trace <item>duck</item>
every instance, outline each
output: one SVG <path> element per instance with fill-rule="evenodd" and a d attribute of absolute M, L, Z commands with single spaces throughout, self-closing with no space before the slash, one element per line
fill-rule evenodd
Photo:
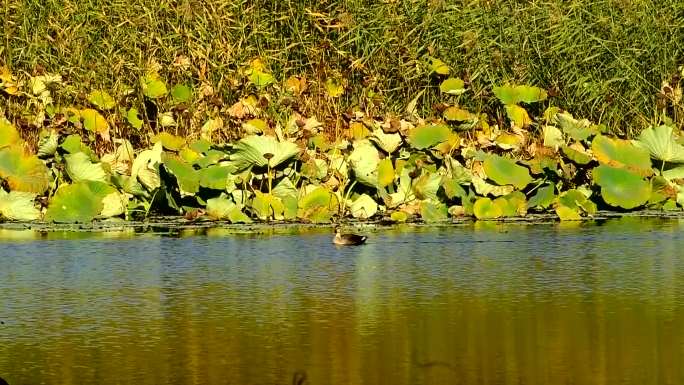
<path fill-rule="evenodd" d="M 365 243 L 368 237 L 364 236 L 355 234 L 342 234 L 340 227 L 335 227 L 335 235 L 333 239 L 333 244 L 338 245 L 345 246 L 349 246 L 360 245 Z"/>

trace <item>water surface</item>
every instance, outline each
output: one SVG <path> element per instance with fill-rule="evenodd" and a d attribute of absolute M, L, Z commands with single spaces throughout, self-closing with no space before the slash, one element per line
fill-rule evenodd
<path fill-rule="evenodd" d="M 211 230 L 205 235 L 170 237 L 151 234 L 136 235 L 59 233 L 45 235 L 0 231 L 0 375 L 13 384 L 293 384 L 355 384 L 684 384 L 684 224 L 676 221 L 622 219 L 598 225 L 482 225 L 441 228 L 403 228 L 373 232 L 365 247 L 334 248 L 327 232 L 257 235 L 226 235 L 224 230 Z"/>

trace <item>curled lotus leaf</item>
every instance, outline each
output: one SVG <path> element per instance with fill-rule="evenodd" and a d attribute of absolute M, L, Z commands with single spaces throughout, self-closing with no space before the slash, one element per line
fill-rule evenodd
<path fill-rule="evenodd" d="M 684 148 L 681 144 L 677 143 L 676 139 L 673 134 L 673 127 L 666 125 L 662 125 L 654 128 L 650 127 L 642 131 L 636 144 L 649 151 L 651 157 L 664 162 L 677 163 L 684 163 Z"/>
<path fill-rule="evenodd" d="M 349 206 L 351 213 L 354 218 L 363 219 L 367 219 L 373 217 L 377 213 L 378 209 L 378 205 L 373 198 L 366 194 L 362 194 L 352 202 L 350 206 Z"/>
<path fill-rule="evenodd" d="M 1 189 L 0 190 L 0 217 L 8 220 L 17 221 L 31 221 L 39 219 L 41 215 L 40 211 L 35 206 L 35 193 L 14 191 L 8 193 Z"/>
<path fill-rule="evenodd" d="M 509 119 L 514 126 L 520 128 L 526 128 L 533 122 L 529 115 L 527 111 L 523 107 L 513 104 L 504 106 Z"/>
<path fill-rule="evenodd" d="M 261 220 L 267 220 L 271 218 L 276 220 L 280 220 L 284 219 L 284 215 L 285 207 L 281 199 L 271 194 L 255 191 L 255 195 L 251 203 L 251 208 L 254 214 Z"/>
<path fill-rule="evenodd" d="M 649 182 L 642 179 L 642 177 L 625 169 L 612 167 L 604 165 L 601 165 L 593 170 L 593 178 L 595 183 L 601 187 L 601 195 L 606 203 L 612 206 L 627 209 L 632 209 L 644 205 L 648 200 L 651 195 L 651 186 Z"/>
<path fill-rule="evenodd" d="M 594 135 L 598 134 L 598 129 L 589 120 L 585 119 L 577 120 L 570 114 L 566 112 L 559 112 L 554 115 L 553 120 L 561 129 L 569 137 L 577 141 L 583 141 Z"/>
<path fill-rule="evenodd" d="M 316 223 L 329 222 L 333 214 L 337 213 L 339 206 L 339 202 L 337 196 L 324 187 L 315 187 L 315 188 L 302 196 L 299 201 L 299 208 L 297 217 L 304 220 L 308 220 Z"/>
<path fill-rule="evenodd" d="M 161 142 L 157 142 L 152 149 L 142 151 L 135 159 L 131 168 L 131 176 L 133 180 L 137 180 L 146 188 L 150 191 L 152 191 L 160 187 L 161 183 L 158 166 L 162 161 L 163 148 Z"/>
<path fill-rule="evenodd" d="M 646 149 L 633 145 L 630 141 L 618 139 L 612 139 L 603 135 L 597 135 L 592 142 L 592 151 L 599 163 L 615 168 L 622 168 L 642 176 L 650 176 L 653 172 L 649 153 Z"/>
<path fill-rule="evenodd" d="M 548 96 L 547 92 L 539 87 L 523 85 L 518 85 L 514 86 L 510 85 L 505 85 L 507 86 L 494 87 L 493 91 L 496 97 L 504 104 L 509 105 L 521 103 L 528 103 L 528 104 L 546 100 Z"/>
<path fill-rule="evenodd" d="M 452 95 L 460 95 L 466 92 L 465 86 L 465 82 L 460 78 L 456 78 L 450 77 L 452 78 L 445 79 L 440 85 L 440 91 L 447 94 Z"/>
<path fill-rule="evenodd" d="M 197 171 L 192 166 L 181 159 L 180 157 L 171 155 L 165 152 L 162 156 L 163 165 L 176 179 L 182 196 L 190 196 L 195 194 L 199 191 L 200 183 L 200 176 Z"/>
<path fill-rule="evenodd" d="M 394 152 L 402 146 L 403 140 L 400 134 L 396 133 L 389 134 L 378 128 L 369 139 L 375 143 L 384 151 L 389 154 Z"/>
<path fill-rule="evenodd" d="M 513 160 L 496 155 L 490 155 L 486 157 L 483 166 L 487 177 L 500 185 L 511 185 L 518 189 L 524 189 L 532 180 L 532 179 L 527 168 L 519 165 Z"/>
<path fill-rule="evenodd" d="M 499 186 L 488 183 L 483 179 L 478 176 L 473 175 L 471 179 L 472 186 L 477 194 L 484 196 L 490 195 L 497 196 L 501 196 L 506 195 L 514 191 L 515 187 L 512 185 L 505 185 Z"/>
<path fill-rule="evenodd" d="M 503 216 L 503 212 L 500 206 L 496 204 L 489 198 L 484 197 L 476 200 L 474 204 L 473 209 L 474 214 L 477 219 L 494 219 L 499 218 Z"/>
<path fill-rule="evenodd" d="M 19 191 L 30 192 L 40 194 L 44 193 L 48 188 L 50 180 L 48 170 L 44 163 L 36 156 L 27 154 L 18 146 L 12 146 L 0 150 L 0 178 L 5 179 L 11 191 Z"/>
<path fill-rule="evenodd" d="M 348 158 L 357 181 L 365 185 L 372 187 L 376 187 L 378 180 L 378 168 L 380 161 L 380 155 L 377 149 L 368 139 L 354 142 L 354 149 Z"/>
<path fill-rule="evenodd" d="M 294 157 L 300 152 L 300 148 L 294 143 L 286 141 L 278 141 L 274 136 L 248 136 L 238 141 L 235 145 L 236 152 L 231 155 L 230 159 L 239 172 L 250 167 L 269 167 L 274 168 L 284 163 Z"/>
<path fill-rule="evenodd" d="M 103 201 L 106 196 L 117 191 L 113 187 L 101 182 L 86 181 L 83 181 L 72 184 L 64 185 L 60 187 L 50 201 L 45 216 L 45 221 L 62 223 L 89 222 L 99 216 L 104 207 Z"/>
<path fill-rule="evenodd" d="M 430 148 L 438 144 L 446 141 L 450 138 L 452 131 L 448 126 L 440 124 L 431 124 L 427 125 L 419 126 L 410 130 L 408 138 L 409 144 L 413 147 L 420 150 Z"/>
<path fill-rule="evenodd" d="M 109 176 L 103 167 L 102 163 L 93 163 L 88 155 L 82 152 L 77 152 L 77 153 L 65 155 L 67 173 L 72 182 L 87 181 L 98 181 L 104 183 L 109 183 Z"/>

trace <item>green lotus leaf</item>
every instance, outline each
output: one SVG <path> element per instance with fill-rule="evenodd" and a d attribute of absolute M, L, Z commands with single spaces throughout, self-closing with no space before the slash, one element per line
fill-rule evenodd
<path fill-rule="evenodd" d="M 354 218 L 363 219 L 367 219 L 373 217 L 377 213 L 378 209 L 378 204 L 370 196 L 366 194 L 362 194 L 350 205 L 350 209 L 351 213 Z"/>
<path fill-rule="evenodd" d="M 441 83 L 440 87 L 440 91 L 447 94 L 452 95 L 460 95 L 466 92 L 465 83 L 462 79 L 458 78 L 448 78 Z"/>
<path fill-rule="evenodd" d="M 97 111 L 93 109 L 85 109 L 80 112 L 80 115 L 83 120 L 83 126 L 88 130 L 96 133 L 107 140 L 109 139 L 109 131 L 110 129 L 109 124 L 105 118 Z"/>
<path fill-rule="evenodd" d="M 182 137 L 171 134 L 167 132 L 161 132 L 151 138 L 151 143 L 156 143 L 161 142 L 163 147 L 168 150 L 173 151 L 178 151 L 186 145 L 186 140 Z"/>
<path fill-rule="evenodd" d="M 29 192 L 12 191 L 8 193 L 1 189 L 0 190 L 0 216 L 5 219 L 15 221 L 29 221 L 38 220 L 41 215 L 40 211 L 35 207 L 35 198 L 36 194 Z"/>
<path fill-rule="evenodd" d="M 509 194 L 498 198 L 493 201 L 493 204 L 497 205 L 501 210 L 502 216 L 506 217 L 525 216 L 527 212 L 527 203 L 525 195 L 519 191 L 515 191 Z"/>
<path fill-rule="evenodd" d="M 402 223 L 407 221 L 408 219 L 408 215 L 406 212 L 402 211 L 396 211 L 391 213 L 390 217 L 393 222 L 397 222 Z"/>
<path fill-rule="evenodd" d="M 499 186 L 487 183 L 486 181 L 481 178 L 477 176 L 472 176 L 472 185 L 476 193 L 483 196 L 491 195 L 496 196 L 501 196 L 506 195 L 514 191 L 515 187 L 512 185 L 505 185 Z"/>
<path fill-rule="evenodd" d="M 302 163 L 301 174 L 311 180 L 320 180 L 324 178 L 328 175 L 328 166 L 327 162 L 321 159 L 311 157 L 308 161 L 303 164 Z"/>
<path fill-rule="evenodd" d="M 430 124 L 413 128 L 409 133 L 408 141 L 411 146 L 419 150 L 429 148 L 448 140 L 452 132 L 450 128 L 445 125 Z"/>
<path fill-rule="evenodd" d="M 339 202 L 335 194 L 332 193 L 324 187 L 315 187 L 314 189 L 300 198 L 299 205 L 298 218 L 318 223 L 325 222 L 329 222 L 332 215 L 338 212 L 339 206 Z"/>
<path fill-rule="evenodd" d="M 139 111 L 135 108 L 131 108 L 127 111 L 126 116 L 126 118 L 129 123 L 132 126 L 138 130 L 142 128 L 144 122 L 141 119 L 139 115 Z"/>
<path fill-rule="evenodd" d="M 532 120 L 527 112 L 524 108 L 514 104 L 506 105 L 505 108 L 508 118 L 516 127 L 525 128 L 529 126 L 532 122 Z"/>
<path fill-rule="evenodd" d="M 636 144 L 649 151 L 651 157 L 664 162 L 677 163 L 684 163 L 684 146 L 676 142 L 673 132 L 673 126 L 662 125 L 654 128 L 650 127 L 642 131 Z"/>
<path fill-rule="evenodd" d="M 437 58 L 433 58 L 431 57 L 427 60 L 429 60 L 428 66 L 430 71 L 436 73 L 440 75 L 448 75 L 450 71 L 450 67 L 441 60 Z"/>
<path fill-rule="evenodd" d="M 546 100 L 548 95 L 546 91 L 538 87 L 521 85 L 515 86 L 506 85 L 508 86 L 494 87 L 493 91 L 496 97 L 504 104 L 509 105 L 521 103 L 532 103 Z"/>
<path fill-rule="evenodd" d="M 555 185 L 547 183 L 543 186 L 537 189 L 537 191 L 533 197 L 529 201 L 527 205 L 528 208 L 537 208 L 546 209 L 552 205 L 556 198 L 555 193 Z"/>
<path fill-rule="evenodd" d="M 272 195 L 267 193 L 263 193 L 259 191 L 255 191 L 255 196 L 251 203 L 251 208 L 256 216 L 261 220 L 267 220 L 271 218 L 278 220 L 284 219 L 284 212 L 285 208 L 281 199 Z"/>
<path fill-rule="evenodd" d="M 585 165 L 591 162 L 593 158 L 590 154 L 585 151 L 581 151 L 580 149 L 570 146 L 562 146 L 561 149 L 562 153 L 570 160 L 576 164 L 581 165 Z"/>
<path fill-rule="evenodd" d="M 585 119 L 577 120 L 571 114 L 564 112 L 560 112 L 554 115 L 553 119 L 565 134 L 576 141 L 582 141 L 587 139 L 590 137 L 598 134 L 598 130 L 589 120 Z"/>
<path fill-rule="evenodd" d="M 468 111 L 455 106 L 451 106 L 444 110 L 443 115 L 444 119 L 451 121 L 463 122 L 477 119 L 476 115 Z"/>
<path fill-rule="evenodd" d="M 414 182 L 412 187 L 415 195 L 417 199 L 424 200 L 432 200 L 437 201 L 438 199 L 437 193 L 441 185 L 442 180 L 442 176 L 437 173 L 430 173 L 424 171 Z"/>
<path fill-rule="evenodd" d="M 581 211 L 577 208 L 573 208 L 565 206 L 559 205 L 561 206 L 556 207 L 555 211 L 561 221 L 578 221 L 582 220 L 582 216 Z"/>
<path fill-rule="evenodd" d="M 358 182 L 371 187 L 376 187 L 378 183 L 378 168 L 380 161 L 380 155 L 376 147 L 368 140 L 364 139 L 359 141 L 354 142 L 354 149 L 348 158 L 354 172 L 355 177 Z"/>
<path fill-rule="evenodd" d="M 616 168 L 622 168 L 642 176 L 650 176 L 653 172 L 650 157 L 648 150 L 633 145 L 630 141 L 617 139 L 612 139 L 602 135 L 598 135 L 593 139 L 592 146 L 593 153 L 601 164 Z"/>
<path fill-rule="evenodd" d="M 647 202 L 651 194 L 651 187 L 648 181 L 643 180 L 642 177 L 625 169 L 612 167 L 604 165 L 600 165 L 593 170 L 593 178 L 595 183 L 601 187 L 601 194 L 605 202 L 612 206 L 619 207 L 626 209 L 632 209 L 641 206 Z"/>
<path fill-rule="evenodd" d="M 151 99 L 157 99 L 163 97 L 167 95 L 168 91 L 167 87 L 164 81 L 162 81 L 156 73 L 150 73 L 141 78 L 141 83 L 143 94 L 147 97 Z"/>
<path fill-rule="evenodd" d="M 199 191 L 200 181 L 200 177 L 198 173 L 194 168 L 179 157 L 166 153 L 162 155 L 162 161 L 164 166 L 176 179 L 180 190 L 181 196 L 190 196 L 197 193 Z"/>
<path fill-rule="evenodd" d="M 206 152 L 205 156 L 197 158 L 193 163 L 197 165 L 201 168 L 206 168 L 212 165 L 214 165 L 227 158 L 228 156 L 226 153 L 221 151 L 212 149 Z M 237 170 L 235 166 L 231 164 L 231 168 Z"/>
<path fill-rule="evenodd" d="M 299 210 L 298 203 L 298 199 L 296 195 L 289 195 L 284 197 L 280 198 L 284 206 L 284 213 L 283 213 L 285 220 L 293 220 L 297 219 L 298 211 Z"/>
<path fill-rule="evenodd" d="M 401 147 L 403 140 L 400 134 L 396 133 L 390 134 L 386 134 L 382 129 L 376 129 L 373 133 L 369 139 L 375 143 L 384 151 L 389 154 L 391 154 Z"/>
<path fill-rule="evenodd" d="M 45 158 L 53 156 L 56 152 L 59 146 L 59 135 L 56 130 L 51 130 L 44 133 L 41 137 L 38 144 L 38 148 L 37 155 L 41 158 Z"/>
<path fill-rule="evenodd" d="M 557 158 L 541 154 L 532 159 L 524 162 L 527 167 L 529 167 L 530 171 L 533 175 L 538 175 L 543 174 L 547 172 L 557 173 L 558 167 L 558 160 Z"/>
<path fill-rule="evenodd" d="M 94 105 L 102 110 L 109 110 L 115 107 L 116 103 L 113 97 L 111 96 L 105 91 L 97 90 L 99 91 L 93 91 L 88 97 L 88 101 Z"/>
<path fill-rule="evenodd" d="M 590 200 L 584 193 L 576 189 L 571 189 L 562 193 L 557 200 L 557 208 L 564 207 L 576 212 L 580 216 L 584 213 L 591 215 L 595 214 L 597 210 L 596 204 Z M 566 210 L 561 210 L 561 213 L 565 215 L 570 215 L 570 211 Z M 557 214 L 560 215 L 556 209 Z"/>
<path fill-rule="evenodd" d="M 495 205 L 493 201 L 489 198 L 483 197 L 485 198 L 480 198 L 474 203 L 473 210 L 474 214 L 477 219 L 494 219 L 499 218 L 503 215 L 503 211 L 499 205 Z"/>
<path fill-rule="evenodd" d="M 462 198 L 467 195 L 466 191 L 460 183 L 459 179 L 455 177 L 442 177 L 442 187 L 444 190 L 445 194 L 449 199 Z"/>
<path fill-rule="evenodd" d="M 189 102 L 192 96 L 192 90 L 187 85 L 181 84 L 177 84 L 172 88 L 171 93 L 172 97 L 176 103 L 184 103 Z"/>
<path fill-rule="evenodd" d="M 42 194 L 47 190 L 50 180 L 48 170 L 44 163 L 35 155 L 26 155 L 20 146 L 12 146 L 0 150 L 0 178 L 5 179 L 11 191 L 21 191 Z"/>
<path fill-rule="evenodd" d="M 117 191 L 114 191 L 104 196 L 102 200 L 103 207 L 98 217 L 108 218 L 115 217 L 125 214 L 128 206 L 129 200 L 128 196 Z"/>
<path fill-rule="evenodd" d="M 82 181 L 73 184 L 63 185 L 58 189 L 50 201 L 48 208 L 45 215 L 45 220 L 51 222 L 65 223 L 84 222 L 89 222 L 96 218 L 102 211 L 104 207 L 103 200 L 106 196 L 117 191 L 112 187 L 102 182 Z"/>
<path fill-rule="evenodd" d="M 532 180 L 532 179 L 527 168 L 519 165 L 513 160 L 492 154 L 485 159 L 483 167 L 488 178 L 500 185 L 511 185 L 518 189 L 524 189 Z"/>
<path fill-rule="evenodd" d="M 671 199 L 668 199 L 662 206 L 662 210 L 665 211 L 681 211 L 681 207 L 678 206 L 676 201 Z"/>
<path fill-rule="evenodd" d="M 563 134 L 557 127 L 547 125 L 543 127 L 543 146 L 557 148 L 565 145 L 565 142 Z"/>
<path fill-rule="evenodd" d="M 198 171 L 199 181 L 200 186 L 206 188 L 218 190 L 225 190 L 227 185 L 227 181 L 230 174 L 231 174 L 235 171 L 234 168 L 226 166 L 213 165 Z"/>
<path fill-rule="evenodd" d="M 160 141 L 151 149 L 142 151 L 135 159 L 131 168 L 131 176 L 133 180 L 137 180 L 146 188 L 150 191 L 152 191 L 160 187 L 161 183 L 158 165 L 162 162 L 161 158 L 163 151 L 163 147 Z"/>
<path fill-rule="evenodd" d="M 241 211 L 243 210 L 238 206 L 237 206 L 231 210 L 228 215 L 228 220 L 232 223 L 251 223 L 252 219 Z"/>
<path fill-rule="evenodd" d="M 284 202 L 286 198 L 290 197 L 294 197 L 296 198 L 299 192 L 295 185 L 289 177 L 285 177 L 279 182 L 273 188 L 271 192 L 273 195 L 282 199 Z"/>
<path fill-rule="evenodd" d="M 378 186 L 382 188 L 386 187 L 390 185 L 394 182 L 395 174 L 391 158 L 384 158 L 379 162 L 378 167 Z"/>
<path fill-rule="evenodd" d="M 267 86 L 275 82 L 275 79 L 272 74 L 263 71 L 259 69 L 253 69 L 249 75 L 249 80 L 258 88 L 262 88 Z"/>
<path fill-rule="evenodd" d="M 267 122 L 261 119 L 252 119 L 248 121 L 243 123 L 242 124 L 242 128 L 247 135 L 251 135 L 260 134 L 269 129 L 269 127 Z"/>
<path fill-rule="evenodd" d="M 429 223 L 434 223 L 443 222 L 448 220 L 448 209 L 446 204 L 439 202 L 430 200 L 426 200 L 421 202 L 420 207 L 420 212 L 421 218 L 424 222 Z"/>
<path fill-rule="evenodd" d="M 77 152 L 77 153 L 65 155 L 67 173 L 72 182 L 87 181 L 98 181 L 104 183 L 109 183 L 109 176 L 103 167 L 102 163 L 92 163 L 89 156 L 82 152 Z"/>
<path fill-rule="evenodd" d="M 189 148 L 198 153 L 205 154 L 209 151 L 210 151 L 212 147 L 212 143 L 204 139 L 199 139 L 189 144 Z"/>
<path fill-rule="evenodd" d="M 6 119 L 4 117 L 0 117 L 0 149 L 7 147 L 21 144 L 22 140 L 15 126 Z"/>
<path fill-rule="evenodd" d="M 250 167 L 266 167 L 267 165 L 274 168 L 294 157 L 300 152 L 300 148 L 294 143 L 285 141 L 281 142 L 272 136 L 248 136 L 235 143 L 236 152 L 229 157 L 239 172 Z"/>
<path fill-rule="evenodd" d="M 207 215 L 213 219 L 218 220 L 224 220 L 229 218 L 231 213 L 237 206 L 233 201 L 227 198 L 223 197 L 218 197 L 207 200 L 206 211 Z"/>
<path fill-rule="evenodd" d="M 684 179 L 684 166 L 680 166 L 665 170 L 662 172 L 662 176 L 668 180 L 680 179 Z"/>

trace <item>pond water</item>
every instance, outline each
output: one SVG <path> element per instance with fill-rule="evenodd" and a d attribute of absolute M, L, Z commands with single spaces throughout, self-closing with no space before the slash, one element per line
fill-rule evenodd
<path fill-rule="evenodd" d="M 684 221 L 621 219 L 598 224 L 569 225 L 514 225 L 484 224 L 439 228 L 401 228 L 373 231 L 366 246 L 337 248 L 326 230 L 262 235 L 227 235 L 225 230 L 209 230 L 206 234 L 190 236 L 54 233 L 46 235 L 0 230 L 0 373 L 11 385 L 56 384 L 498 384 L 683 384 L 684 376 Z"/>

